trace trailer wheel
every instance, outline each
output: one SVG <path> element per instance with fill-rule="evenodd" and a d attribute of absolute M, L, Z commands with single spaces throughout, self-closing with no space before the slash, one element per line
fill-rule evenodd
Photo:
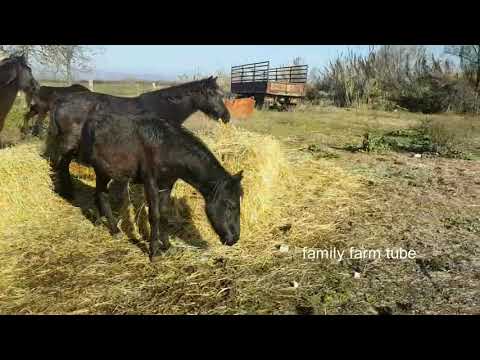
<path fill-rule="evenodd" d="M 296 106 L 296 104 L 286 104 L 285 111 L 289 112 L 293 112 L 295 110 Z"/>

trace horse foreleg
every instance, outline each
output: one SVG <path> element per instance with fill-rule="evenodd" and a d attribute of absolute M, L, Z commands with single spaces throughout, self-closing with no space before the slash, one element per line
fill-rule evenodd
<path fill-rule="evenodd" d="M 108 221 L 110 230 L 113 235 L 120 233 L 120 231 L 114 218 L 111 207 L 108 197 L 108 183 L 110 180 L 110 178 L 97 169 L 95 169 L 96 179 L 95 203 L 101 215 L 105 216 Z"/>
<path fill-rule="evenodd" d="M 33 93 L 29 91 L 27 92 L 25 92 L 25 102 L 24 104 L 25 108 L 29 108 L 31 105 L 33 97 Z"/>
<path fill-rule="evenodd" d="M 166 233 L 162 233 L 162 238 L 160 241 L 159 234 L 160 217 L 159 206 L 159 198 L 158 187 L 154 179 L 151 177 L 146 179 L 144 184 L 145 190 L 145 195 L 147 199 L 148 207 L 148 212 L 151 232 L 150 237 L 150 260 L 153 262 L 157 260 L 162 250 L 166 250 L 168 247 L 168 236 Z"/>
<path fill-rule="evenodd" d="M 21 132 L 24 136 L 28 134 L 29 128 L 30 119 L 36 115 L 37 115 L 37 112 L 33 106 L 29 108 L 29 110 L 24 116 L 23 120 L 23 124 L 20 130 Z"/>
<path fill-rule="evenodd" d="M 37 120 L 36 120 L 32 130 L 32 135 L 35 136 L 40 136 L 42 133 L 42 125 L 44 120 L 47 115 L 47 112 L 43 112 L 43 111 L 38 113 Z"/>
<path fill-rule="evenodd" d="M 69 170 L 69 166 L 73 158 L 73 153 L 69 151 L 69 153 L 61 155 L 58 163 L 54 164 L 55 173 L 56 173 L 57 190 L 60 195 L 69 200 L 73 199 L 73 186 Z"/>
<path fill-rule="evenodd" d="M 134 239 L 141 237 L 136 226 L 135 213 L 133 205 L 131 200 L 128 182 L 115 182 L 114 180 L 110 186 L 109 193 L 112 189 L 116 190 L 120 199 L 120 209 L 119 213 L 122 220 L 121 225 L 122 230 L 129 236 Z"/>
<path fill-rule="evenodd" d="M 159 196 L 160 225 L 162 230 L 162 232 L 166 235 L 163 241 L 166 248 L 170 248 L 170 243 L 168 237 L 168 213 L 170 202 L 170 198 L 173 185 L 171 182 L 167 184 L 160 184 L 160 188 L 158 192 Z"/>

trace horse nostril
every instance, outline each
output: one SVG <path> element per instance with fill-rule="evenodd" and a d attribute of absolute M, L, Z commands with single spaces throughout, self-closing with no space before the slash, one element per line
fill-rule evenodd
<path fill-rule="evenodd" d="M 239 237 L 238 233 L 232 232 L 231 232 L 225 236 L 222 240 L 223 244 L 228 246 L 232 246 L 233 245 L 238 241 Z"/>

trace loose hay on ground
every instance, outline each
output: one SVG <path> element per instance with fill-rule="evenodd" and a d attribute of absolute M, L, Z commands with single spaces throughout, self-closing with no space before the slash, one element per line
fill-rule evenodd
<path fill-rule="evenodd" d="M 172 215 L 169 220 L 174 233 L 176 248 L 167 254 L 159 264 L 151 265 L 145 252 L 146 245 L 142 240 L 112 239 L 104 226 L 95 226 L 84 215 L 93 205 L 92 173 L 74 165 L 71 170 L 82 182 L 76 182 L 77 194 L 74 206 L 53 194 L 47 164 L 38 154 L 38 145 L 23 145 L 0 152 L 0 201 L 3 216 L 0 220 L 0 266 L 3 275 L 0 284 L 0 313 L 270 313 L 291 311 L 304 291 L 319 284 L 309 283 L 314 277 L 305 275 L 311 270 L 300 258 L 290 256 L 283 259 L 276 256 L 275 246 L 281 243 L 297 246 L 316 246 L 330 239 L 337 223 L 346 217 L 355 192 L 361 190 L 357 177 L 346 174 L 327 160 L 316 161 L 304 154 L 291 154 L 274 138 L 223 125 L 200 135 L 230 173 L 244 169 L 245 194 L 242 203 L 242 234 L 239 244 L 232 248 L 222 246 L 206 220 L 202 197 L 186 183 L 178 182 L 174 188 Z M 300 289 L 290 292 L 288 279 L 304 277 Z M 141 189 L 132 188 L 137 204 L 141 202 Z M 288 224 L 289 230 L 280 230 Z"/>

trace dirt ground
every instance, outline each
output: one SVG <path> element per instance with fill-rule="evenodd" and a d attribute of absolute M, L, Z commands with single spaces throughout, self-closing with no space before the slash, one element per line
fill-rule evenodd
<path fill-rule="evenodd" d="M 320 144 L 311 151 L 313 157 L 325 158 L 339 166 L 348 174 L 360 174 L 368 191 L 359 193 L 347 219 L 338 224 L 335 234 L 330 240 L 333 248 L 346 249 L 350 247 L 369 249 L 401 248 L 416 251 L 415 259 L 398 260 L 383 258 L 344 261 L 329 270 L 339 273 L 344 272 L 342 283 L 349 283 L 328 298 L 332 299 L 332 306 L 325 306 L 325 295 L 320 295 L 320 300 L 326 313 L 348 314 L 352 313 L 419 314 L 479 314 L 480 308 L 480 162 L 445 158 L 425 155 L 416 158 L 414 153 L 386 151 L 380 154 L 354 153 L 338 149 L 349 141 L 359 142 L 362 131 L 372 129 L 393 130 L 409 128 L 417 124 L 419 116 L 407 114 L 397 115 L 388 113 L 386 119 L 381 118 L 386 114 L 334 112 L 331 116 L 322 113 L 323 120 L 305 126 L 326 129 L 318 132 L 309 131 L 297 135 L 298 124 L 287 122 L 287 115 L 275 114 L 284 125 L 284 129 L 276 129 L 281 137 L 295 149 L 312 149 L 312 144 Z M 475 154 L 479 154 L 478 137 L 479 118 L 475 120 L 477 131 L 471 146 Z M 252 121 L 247 127 L 264 130 L 265 123 Z M 362 118 L 366 119 L 363 129 L 354 129 Z M 352 128 L 339 130 L 348 123 L 347 119 L 351 119 Z M 352 273 L 353 279 L 346 280 Z"/>

